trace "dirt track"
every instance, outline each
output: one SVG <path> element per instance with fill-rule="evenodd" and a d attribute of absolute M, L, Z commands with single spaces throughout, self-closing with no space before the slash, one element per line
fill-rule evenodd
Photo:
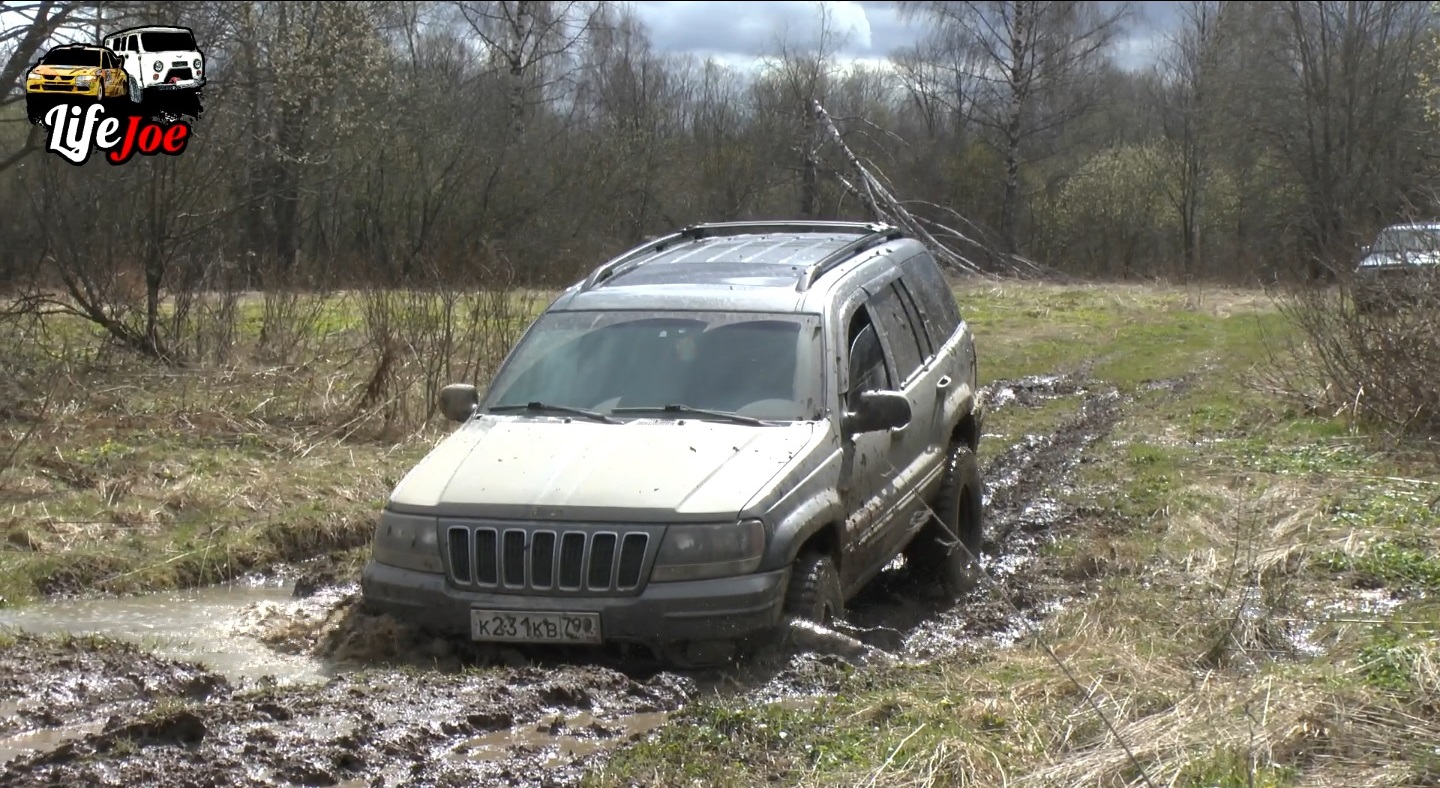
<path fill-rule="evenodd" d="M 765 656 L 730 673 L 679 673 L 607 659 L 528 655 L 512 649 L 486 651 L 417 637 L 402 625 L 357 612 L 352 589 L 328 587 L 324 572 L 301 580 L 300 592 L 314 595 L 288 608 L 259 611 L 244 625 L 279 650 L 317 654 L 366 667 L 315 686 L 240 686 L 195 667 L 149 657 L 135 649 L 80 640 L 62 645 L 25 639 L 0 655 L 0 757 L 10 758 L 0 785 L 58 784 L 137 785 L 386 785 L 412 781 L 437 785 L 569 785 L 614 747 L 664 724 L 664 715 L 702 692 L 743 693 L 761 699 L 823 692 L 837 657 L 815 653 Z M 921 660 L 956 651 L 1002 647 L 1028 624 L 1083 589 L 1038 554 L 1035 546 L 1061 532 L 1074 516 L 1056 498 L 1087 448 L 1115 425 L 1125 402 L 1112 391 L 1087 391 L 1077 379 L 1059 377 L 997 383 L 989 389 L 992 410 L 1033 407 L 1064 397 L 1077 407 L 1050 435 L 1024 437 L 993 458 L 985 469 L 990 515 L 985 562 L 989 579 L 958 606 L 931 603 L 902 567 L 885 573 L 850 605 L 849 618 L 860 638 L 902 660 Z"/>

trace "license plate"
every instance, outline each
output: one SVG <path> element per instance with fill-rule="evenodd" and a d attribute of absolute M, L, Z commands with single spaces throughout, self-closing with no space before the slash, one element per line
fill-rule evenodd
<path fill-rule="evenodd" d="M 574 643 L 597 644 L 602 641 L 599 615 L 595 613 L 538 613 L 471 609 L 472 640 L 481 641 L 548 643 Z"/>

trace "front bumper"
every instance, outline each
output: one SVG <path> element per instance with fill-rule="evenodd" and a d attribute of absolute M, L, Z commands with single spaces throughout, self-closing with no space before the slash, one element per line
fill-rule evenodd
<path fill-rule="evenodd" d="M 72 98 L 83 98 L 94 99 L 99 95 L 99 84 L 93 84 L 87 87 L 73 87 L 69 85 L 49 85 L 42 83 L 28 85 L 26 91 L 27 98 L 59 99 Z"/>
<path fill-rule="evenodd" d="M 169 91 L 194 90 L 202 88 L 205 83 L 205 78 L 197 78 L 199 79 L 184 80 L 177 82 L 159 82 L 148 84 L 146 90 Z"/>
<path fill-rule="evenodd" d="M 637 596 L 532 596 L 462 591 L 449 586 L 444 575 L 413 571 L 370 561 L 361 576 L 362 595 L 368 607 L 416 623 L 435 632 L 470 637 L 470 609 L 475 608 L 529 612 L 599 612 L 602 636 L 606 642 L 627 642 L 652 646 L 681 642 L 738 639 L 774 628 L 780 621 L 789 569 L 709 580 L 650 584 Z"/>

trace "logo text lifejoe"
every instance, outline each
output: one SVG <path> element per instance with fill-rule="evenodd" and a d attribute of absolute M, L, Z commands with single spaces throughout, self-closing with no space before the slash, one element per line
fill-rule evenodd
<path fill-rule="evenodd" d="M 114 165 L 124 164 L 138 152 L 142 155 L 164 154 L 174 156 L 182 153 L 188 142 L 190 127 L 184 120 L 166 126 L 137 116 L 127 116 L 123 125 L 119 117 L 102 117 L 102 107 L 97 102 L 84 109 L 77 105 L 63 104 L 50 108 L 43 119 L 49 128 L 47 148 L 76 164 L 83 164 L 88 158 L 93 147 L 105 151 L 107 160 Z"/>

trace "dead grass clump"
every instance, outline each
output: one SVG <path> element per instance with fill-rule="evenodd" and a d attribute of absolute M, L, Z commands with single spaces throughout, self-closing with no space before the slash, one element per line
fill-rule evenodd
<path fill-rule="evenodd" d="M 1374 286 L 1346 279 L 1333 288 L 1304 282 L 1277 294 L 1278 309 L 1301 331 L 1301 343 L 1280 349 L 1286 358 L 1271 371 L 1272 385 L 1302 405 L 1326 414 L 1347 414 L 1356 420 L 1376 424 L 1400 437 L 1440 435 L 1440 390 L 1430 384 L 1431 371 L 1440 365 L 1440 272 L 1418 270 L 1405 273 L 1409 281 L 1403 291 L 1388 288 L 1372 291 Z"/>

